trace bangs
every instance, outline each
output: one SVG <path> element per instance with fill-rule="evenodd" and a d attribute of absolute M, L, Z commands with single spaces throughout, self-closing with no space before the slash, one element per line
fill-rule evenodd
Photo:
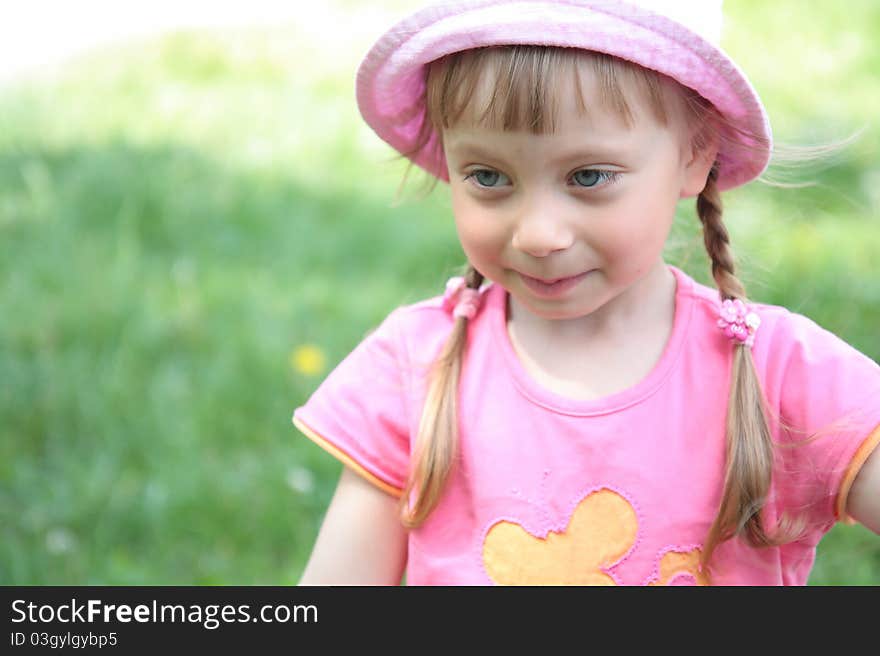
<path fill-rule="evenodd" d="M 429 65 L 425 97 L 428 122 L 440 133 L 447 129 L 464 124 L 498 131 L 528 131 L 534 134 L 552 134 L 555 130 L 560 89 L 572 88 L 565 84 L 570 79 L 576 92 L 576 107 L 581 116 L 589 117 L 591 110 L 597 106 L 618 116 L 627 127 L 632 127 L 634 120 L 633 102 L 646 102 L 656 120 L 664 126 L 669 122 L 660 74 L 605 54 L 571 48 L 517 45 L 481 48 L 454 53 Z M 596 82 L 598 97 L 585 98 L 581 82 L 582 70 L 591 71 Z"/>

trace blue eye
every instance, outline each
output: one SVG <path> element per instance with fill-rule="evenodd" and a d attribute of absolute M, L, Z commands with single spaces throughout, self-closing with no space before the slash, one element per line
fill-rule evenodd
<path fill-rule="evenodd" d="M 585 169 L 575 172 L 573 178 L 582 186 L 588 188 L 599 186 L 601 184 L 616 181 L 618 175 L 616 172 L 592 169 Z"/>
<path fill-rule="evenodd" d="M 612 171 L 593 169 L 582 169 L 574 173 L 572 177 L 580 187 L 589 189 L 616 182 L 619 177 L 619 173 Z M 506 175 L 490 169 L 475 169 L 464 177 L 463 182 L 473 178 L 478 188 L 487 189 L 497 188 L 504 185 L 498 183 L 505 181 L 510 182 Z"/>
<path fill-rule="evenodd" d="M 499 178 L 507 178 L 498 172 L 487 169 L 476 169 L 467 175 L 463 180 L 466 181 L 472 178 L 477 182 L 478 187 L 494 188 Z"/>

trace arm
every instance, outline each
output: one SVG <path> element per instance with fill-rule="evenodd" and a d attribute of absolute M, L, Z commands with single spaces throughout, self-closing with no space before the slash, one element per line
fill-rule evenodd
<path fill-rule="evenodd" d="M 880 535 L 880 447 L 877 447 L 864 463 L 854 481 L 847 500 L 847 514 L 874 532 Z"/>
<path fill-rule="evenodd" d="M 406 565 L 407 547 L 407 534 L 398 517 L 397 499 L 373 485 L 345 466 L 299 585 L 399 585 Z"/>

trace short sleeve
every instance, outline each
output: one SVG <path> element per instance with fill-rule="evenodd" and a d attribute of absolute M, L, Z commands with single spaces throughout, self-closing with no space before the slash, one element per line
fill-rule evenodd
<path fill-rule="evenodd" d="M 388 493 L 399 497 L 405 484 L 409 459 L 409 436 L 406 400 L 407 390 L 403 366 L 405 359 L 397 327 L 401 308 L 393 312 L 348 355 L 325 379 L 304 405 L 294 411 L 293 422 L 301 432 L 342 462 Z"/>
<path fill-rule="evenodd" d="M 773 475 L 780 477 L 780 486 L 785 489 L 789 510 L 806 511 L 813 524 L 829 527 L 837 520 L 855 523 L 844 514 L 850 487 L 860 468 L 880 440 L 880 365 L 807 317 L 787 311 L 774 326 L 767 380 L 778 396 L 781 419 L 795 429 L 782 431 L 780 441 L 785 445 L 779 450 L 782 468 Z"/>

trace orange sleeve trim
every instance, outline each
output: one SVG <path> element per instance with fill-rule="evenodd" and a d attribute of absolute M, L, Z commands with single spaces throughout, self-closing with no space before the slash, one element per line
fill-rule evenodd
<path fill-rule="evenodd" d="M 857 521 L 846 514 L 846 505 L 851 487 L 862 467 L 876 447 L 880 444 L 880 425 L 878 425 L 863 442 L 853 457 L 844 476 L 839 492 L 836 506 L 835 515 L 840 521 L 852 525 Z"/>
<path fill-rule="evenodd" d="M 323 449 L 359 474 L 371 483 L 393 496 L 398 497 L 402 496 L 402 490 L 383 481 L 368 471 L 358 463 L 349 455 L 334 445 L 307 426 L 300 420 L 294 416 L 293 423 L 303 434 L 314 442 Z"/>

